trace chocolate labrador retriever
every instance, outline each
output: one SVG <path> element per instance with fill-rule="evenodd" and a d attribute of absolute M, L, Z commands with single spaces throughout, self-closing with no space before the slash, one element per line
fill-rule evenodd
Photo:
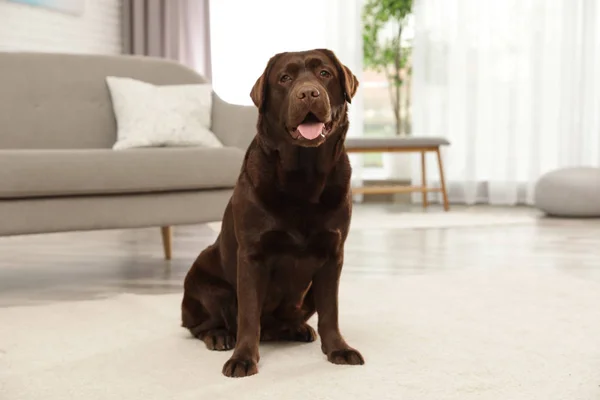
<path fill-rule="evenodd" d="M 306 322 L 316 311 L 323 350 L 330 362 L 337 364 L 364 364 L 360 353 L 348 345 L 340 332 L 338 321 L 338 287 L 351 215 L 350 166 L 344 143 L 348 127 L 347 107 L 359 86 L 356 77 L 329 49 L 317 49 L 312 51 L 280 53 L 272 57 L 249 94 L 259 111 L 256 135 L 247 150 L 238 180 L 224 214 L 221 231 L 215 243 L 201 252 L 186 276 L 182 304 L 182 325 L 214 351 L 235 348 L 232 356 L 223 367 L 223 374 L 230 377 L 243 377 L 258 373 L 259 341 L 290 341 L 313 342 L 317 334 Z"/>

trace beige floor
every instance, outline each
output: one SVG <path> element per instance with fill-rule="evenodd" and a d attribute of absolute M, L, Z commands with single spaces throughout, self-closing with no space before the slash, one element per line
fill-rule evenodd
<path fill-rule="evenodd" d="M 365 366 L 343 367 L 327 363 L 318 343 L 262 344 L 258 375 L 238 381 L 223 377 L 221 369 L 231 352 L 211 352 L 180 327 L 181 280 L 197 252 L 216 237 L 215 225 L 177 228 L 174 261 L 163 262 L 158 229 L 58 234 L 0 239 L 0 400 L 204 399 L 285 400 L 316 399 L 328 400 L 401 399 L 438 400 L 600 400 L 598 373 L 600 369 L 600 278 L 600 220 L 565 220 L 545 219 L 529 209 L 469 208 L 454 207 L 452 213 L 357 206 L 347 247 L 345 271 L 340 294 L 340 321 L 345 338 L 365 355 Z"/>
<path fill-rule="evenodd" d="M 455 219 L 477 215 L 492 219 L 497 216 L 524 217 L 508 223 L 487 223 L 485 219 L 475 226 L 452 223 L 447 227 L 411 228 L 411 221 L 406 226 L 405 220 L 420 221 L 425 217 L 420 208 L 409 209 L 390 206 L 355 206 L 353 228 L 346 246 L 345 276 L 363 276 L 431 274 L 446 270 L 501 268 L 517 268 L 525 270 L 540 270 L 557 269 L 583 279 L 600 280 L 600 220 L 571 220 L 539 218 L 536 212 L 528 208 L 454 207 L 451 212 Z M 169 262 L 163 260 L 158 228 L 118 231 L 82 232 L 0 238 L 0 306 L 108 297 L 121 293 L 180 293 L 183 277 L 197 253 L 215 238 L 216 232 L 206 225 L 178 227 L 174 230 L 174 259 Z M 425 215 L 431 221 L 447 217 L 439 208 L 434 207 Z M 397 227 L 391 217 L 401 221 Z"/>

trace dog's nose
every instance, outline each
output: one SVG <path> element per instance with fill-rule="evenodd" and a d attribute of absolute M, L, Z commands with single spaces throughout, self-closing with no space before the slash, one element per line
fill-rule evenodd
<path fill-rule="evenodd" d="M 316 98 L 320 96 L 320 92 L 319 91 L 315 86 L 307 86 L 300 88 L 300 89 L 297 93 L 297 97 L 300 99 L 306 99 L 312 97 L 312 98 Z"/>

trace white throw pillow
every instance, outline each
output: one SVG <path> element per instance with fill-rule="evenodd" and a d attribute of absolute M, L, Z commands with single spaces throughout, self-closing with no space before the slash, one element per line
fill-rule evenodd
<path fill-rule="evenodd" d="M 106 80 L 111 94 L 113 108 L 117 122 L 117 140 L 112 148 L 116 150 L 144 147 L 186 147 L 190 146 L 213 147 L 224 147 L 210 129 L 212 101 L 212 86 L 208 84 L 188 84 L 159 86 L 133 79 L 109 76 Z"/>

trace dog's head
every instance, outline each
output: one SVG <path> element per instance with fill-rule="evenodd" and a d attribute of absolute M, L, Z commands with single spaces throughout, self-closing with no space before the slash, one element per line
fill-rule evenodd
<path fill-rule="evenodd" d="M 262 118 L 267 120 L 268 126 L 276 128 L 268 132 L 269 140 L 277 142 L 286 141 L 300 146 L 315 147 L 323 144 L 341 123 L 347 121 L 346 110 L 358 87 L 358 81 L 350 69 L 341 63 L 332 51 L 325 49 L 316 49 L 311 51 L 279 53 L 270 59 L 263 73 L 258 79 L 253 87 L 250 95 Z"/>

